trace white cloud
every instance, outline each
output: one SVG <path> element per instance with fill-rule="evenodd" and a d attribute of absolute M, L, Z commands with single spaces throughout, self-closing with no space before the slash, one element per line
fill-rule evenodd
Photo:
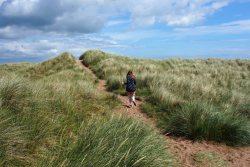
<path fill-rule="evenodd" d="M 0 39 L 10 39 L 23 38 L 31 36 L 31 33 L 33 37 L 34 36 L 43 33 L 39 30 L 33 29 L 26 28 L 28 27 L 18 26 L 20 27 L 16 26 L 5 26 L 7 27 L 0 28 Z"/>
<path fill-rule="evenodd" d="M 149 26 L 158 23 L 163 23 L 172 26 L 185 26 L 194 24 L 204 19 L 218 10 L 229 4 L 232 0 L 220 0 L 219 2 L 216 0 L 181 0 L 177 1 L 173 0 L 121 0 L 117 1 L 111 0 L 52 0 L 54 1 L 48 0 L 2 0 L 0 3 L 0 27 L 13 26 L 24 26 L 33 29 L 37 29 L 45 31 L 54 31 L 77 32 L 86 33 L 97 32 L 102 29 L 106 25 L 110 25 L 109 19 L 115 16 L 122 16 L 126 15 L 131 23 L 132 27 L 137 26 Z M 115 19 L 112 19 L 114 24 Z"/>
<path fill-rule="evenodd" d="M 33 14 L 35 8 L 39 1 L 37 0 L 15 0 L 13 1 L 5 1 L 6 5 L 1 9 L 3 10 L 2 13 L 4 16 L 24 16 L 28 15 Z"/>
<path fill-rule="evenodd" d="M 90 9 L 87 9 L 83 11 L 81 10 L 76 11 L 72 13 L 66 13 L 64 14 L 60 17 L 56 18 L 56 19 L 53 25 L 49 26 L 46 27 L 47 30 L 51 30 L 55 31 L 60 30 L 68 32 L 82 32 L 87 33 L 96 32 L 100 30 L 104 27 L 105 20 L 106 19 L 101 16 L 98 16 L 98 14 L 94 12 Z"/>
<path fill-rule="evenodd" d="M 250 20 L 243 20 L 212 26 L 196 26 L 200 22 L 229 4 L 235 0 L 173 0 L 73 0 L 0 0 L 0 56 L 18 56 L 23 55 L 36 56 L 53 55 L 68 50 L 77 56 L 87 49 L 94 48 L 98 48 L 102 49 L 109 48 L 125 48 L 129 46 L 123 45 L 122 41 L 135 43 L 139 40 L 153 38 L 162 39 L 167 38 L 172 40 L 175 38 L 184 38 L 191 35 L 243 33 L 250 31 Z M 159 30 L 146 28 L 159 23 L 173 28 Z M 102 33 L 101 30 L 106 27 L 108 28 L 112 27 L 112 32 Z M 123 31 L 116 31 L 117 26 L 123 26 Z M 46 40 L 36 40 L 41 38 Z"/>
<path fill-rule="evenodd" d="M 110 27 L 115 26 L 127 24 L 129 23 L 129 21 L 124 19 L 119 19 L 115 20 L 109 20 L 105 25 L 106 27 Z"/>
<path fill-rule="evenodd" d="M 175 36 L 181 37 L 197 35 L 212 34 L 233 34 L 246 33 L 250 33 L 250 20 L 237 20 L 239 21 L 235 21 L 222 24 L 218 25 L 210 26 L 199 26 L 188 28 L 174 28 L 175 33 L 176 31 Z"/>
<path fill-rule="evenodd" d="M 118 41 L 123 41 L 136 42 L 141 40 L 150 39 L 157 39 L 161 41 L 170 41 L 177 40 L 188 37 L 192 36 L 192 37 L 196 36 L 213 35 L 222 35 L 243 34 L 250 33 L 250 20 L 237 20 L 239 21 L 235 21 L 221 24 L 217 25 L 207 26 L 194 26 L 190 27 L 174 28 L 173 30 L 155 29 L 148 29 L 132 30 L 120 32 L 106 33 L 106 36 L 110 36 L 110 38 L 111 38 Z"/>
<path fill-rule="evenodd" d="M 31 42 L 23 41 L 16 41 L 5 43 L 0 43 L 0 58 L 3 57 L 16 57 L 18 53 L 19 58 L 20 57 L 27 57 L 25 56 L 34 57 L 46 56 L 51 55 L 57 54 L 60 52 L 55 52 L 56 50 L 56 48 L 60 47 L 64 44 L 63 43 L 57 42 L 50 42 L 46 40 L 40 40 L 38 41 L 29 41 Z"/>
<path fill-rule="evenodd" d="M 157 40 L 170 39 L 171 42 L 176 39 L 185 38 L 189 36 L 200 36 L 212 34 L 231 34 L 250 33 L 250 20 L 242 20 L 238 21 L 230 22 L 214 26 L 197 26 L 189 28 L 176 28 L 171 32 L 164 30 L 151 29 L 127 31 L 121 32 L 98 34 L 85 34 L 81 35 L 77 34 L 71 35 L 57 34 L 46 33 L 39 37 L 40 32 L 26 30 L 25 28 L 12 27 L 8 27 L 4 29 L 0 29 L 0 36 L 6 34 L 9 38 L 12 36 L 16 36 L 16 34 L 12 34 L 9 32 L 15 32 L 20 35 L 21 33 L 22 40 L 14 41 L 5 40 L 1 42 L 0 39 L 0 58 L 5 57 L 25 56 L 36 57 L 49 56 L 58 54 L 66 50 L 71 52 L 75 55 L 79 55 L 88 49 L 95 48 L 103 49 L 114 48 L 125 48 L 132 47 L 127 45 L 121 44 L 124 41 L 129 41 L 131 46 L 132 45 L 140 40 L 149 39 L 159 39 Z M 29 34 L 37 34 L 39 40 L 29 40 Z M 247 37 L 243 42 L 249 40 Z M 236 51 L 240 52 L 241 51 L 235 50 Z"/>
<path fill-rule="evenodd" d="M 151 24 L 151 25 L 157 22 L 162 22 L 167 24 L 171 26 L 185 26 L 194 24 L 204 19 L 218 10 L 228 5 L 232 0 L 222 0 L 218 2 L 217 0 L 181 0 L 177 1 L 173 0 L 164 1 L 144 0 L 137 0 L 132 6 L 128 8 L 132 16 L 133 21 L 137 24 L 145 24 L 146 25 Z"/>
<path fill-rule="evenodd" d="M 97 48 L 101 49 L 112 48 L 123 48 L 128 46 L 120 44 L 117 41 L 110 39 L 106 36 L 97 35 L 97 34 L 95 35 L 81 35 L 69 36 L 54 38 L 49 38 L 43 37 L 41 40 L 41 36 L 38 40 L 32 40 L 28 39 L 15 41 L 7 41 L 0 40 L 0 58 L 9 57 L 9 58 L 18 57 L 44 57 L 48 57 L 56 55 L 66 51 L 70 52 L 74 55 L 78 56 L 88 49 L 92 49 Z"/>

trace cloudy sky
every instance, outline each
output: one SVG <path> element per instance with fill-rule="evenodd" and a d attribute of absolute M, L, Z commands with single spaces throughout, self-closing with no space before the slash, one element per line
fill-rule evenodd
<path fill-rule="evenodd" d="M 68 50 L 77 57 L 89 49 L 99 49 L 114 53 L 136 57 L 155 58 L 167 58 L 171 57 L 192 58 L 206 58 L 211 57 L 236 59 L 234 58 L 250 59 L 250 0 L 143 0 L 0 0 L 0 63 L 4 63 L 20 61 L 39 61 L 47 59 Z"/>

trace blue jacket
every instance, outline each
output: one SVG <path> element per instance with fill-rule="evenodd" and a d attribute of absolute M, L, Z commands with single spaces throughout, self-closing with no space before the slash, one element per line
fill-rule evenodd
<path fill-rule="evenodd" d="M 126 91 L 129 92 L 135 92 L 136 90 L 136 80 L 132 78 L 133 77 L 129 75 L 127 76 Z"/>

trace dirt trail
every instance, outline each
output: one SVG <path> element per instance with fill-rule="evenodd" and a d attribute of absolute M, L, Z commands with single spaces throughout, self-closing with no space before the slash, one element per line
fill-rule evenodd
<path fill-rule="evenodd" d="M 231 147 L 224 144 L 204 141 L 202 142 L 195 142 L 186 139 L 168 136 L 163 136 L 167 141 L 167 147 L 176 158 L 180 166 L 187 167 L 194 167 L 198 166 L 209 167 L 214 167 L 209 164 L 200 164 L 196 162 L 194 158 L 195 154 L 205 152 L 210 152 L 218 154 L 220 158 L 226 162 L 225 166 L 232 167 L 250 167 L 250 147 L 238 148 Z M 127 108 L 128 101 L 127 96 L 117 96 L 123 104 L 117 111 L 123 114 L 127 115 L 147 124 L 153 127 L 155 130 L 159 132 L 159 129 L 155 127 L 155 122 L 151 119 L 144 113 L 141 111 L 140 106 L 142 103 L 141 101 L 137 101 L 137 106 L 133 106 L 132 108 Z M 97 88 L 103 93 L 108 94 L 106 87 L 106 80 L 99 80 Z M 77 60 L 77 64 L 79 64 L 82 68 L 90 73 L 93 77 L 97 78 L 94 72 L 86 66 L 79 60 Z"/>

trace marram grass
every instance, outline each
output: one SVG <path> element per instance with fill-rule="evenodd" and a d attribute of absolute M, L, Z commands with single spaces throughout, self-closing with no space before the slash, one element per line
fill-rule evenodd
<path fill-rule="evenodd" d="M 6 110 L 0 108 L 0 166 L 4 166 L 2 167 L 9 166 L 23 166 L 27 165 L 33 160 L 31 156 L 29 156 L 28 151 L 26 148 L 28 141 L 26 137 L 26 133 L 23 127 L 19 126 L 12 122 L 12 118 L 8 115 L 6 114 Z"/>
<path fill-rule="evenodd" d="M 250 145 L 250 135 L 249 120 L 245 117 L 239 114 L 240 113 L 235 113 L 230 111 L 226 111 L 222 112 L 215 108 L 208 106 L 210 105 L 199 103 L 194 104 L 190 103 L 192 104 L 187 104 L 183 106 L 180 110 L 172 112 L 169 116 L 166 122 L 166 131 L 171 133 L 177 136 L 184 136 L 192 139 L 199 140 L 203 139 L 207 140 L 211 140 L 220 142 L 224 142 L 229 145 L 233 145 L 237 146 L 242 145 Z"/>
<path fill-rule="evenodd" d="M 220 142 L 224 142 L 231 145 L 249 145 L 249 131 L 250 127 L 249 122 L 250 86 L 250 60 L 233 60 L 211 59 L 170 59 L 164 60 L 138 59 L 109 54 L 98 50 L 91 50 L 84 53 L 80 58 L 87 65 L 96 73 L 98 77 L 106 79 L 108 90 L 122 94 L 126 90 L 122 83 L 125 79 L 128 70 L 132 70 L 137 78 L 137 90 L 136 95 L 144 100 L 143 110 L 150 116 L 157 120 L 159 127 L 166 131 L 171 130 L 171 134 L 181 135 L 193 139 L 214 140 Z M 198 104 L 196 103 L 206 104 L 200 114 L 200 109 L 191 104 Z M 219 121 L 215 124 L 207 122 L 203 117 L 204 113 L 208 114 L 209 121 Z M 199 127 L 196 131 L 203 131 L 198 133 L 192 131 L 189 127 Z M 216 112 L 210 112 L 210 108 L 216 108 Z M 186 128 L 190 129 L 182 133 L 178 132 Z M 198 117 L 198 121 L 192 121 Z M 248 117 L 248 122 L 244 119 Z M 184 128 L 181 130 L 178 126 Z M 186 118 L 182 117 L 189 116 Z"/>
<path fill-rule="evenodd" d="M 150 128 L 134 120 L 128 118 L 120 117 L 114 115 L 109 118 L 104 120 L 93 120 L 81 128 L 78 140 L 72 145 L 70 149 L 57 150 L 54 154 L 49 154 L 44 160 L 40 162 L 40 166 L 67 166 L 71 167 L 78 166 L 88 167 L 90 166 L 101 167 L 105 166 L 110 167 L 130 166 L 143 167 L 145 166 L 150 167 L 163 167 L 173 165 L 172 159 L 171 158 L 166 151 L 164 141 Z"/>
<path fill-rule="evenodd" d="M 116 96 L 106 96 L 101 94 L 96 88 L 96 79 L 79 67 L 72 56 L 68 52 L 60 56 L 42 63 L 25 66 L 13 64 L 7 65 L 0 65 L 0 105 L 0 166 L 54 166 L 84 166 L 88 167 L 92 165 L 97 166 L 164 166 L 171 164 L 172 159 L 167 152 L 164 141 L 157 134 L 147 127 L 133 120 L 109 115 L 119 102 Z"/>

